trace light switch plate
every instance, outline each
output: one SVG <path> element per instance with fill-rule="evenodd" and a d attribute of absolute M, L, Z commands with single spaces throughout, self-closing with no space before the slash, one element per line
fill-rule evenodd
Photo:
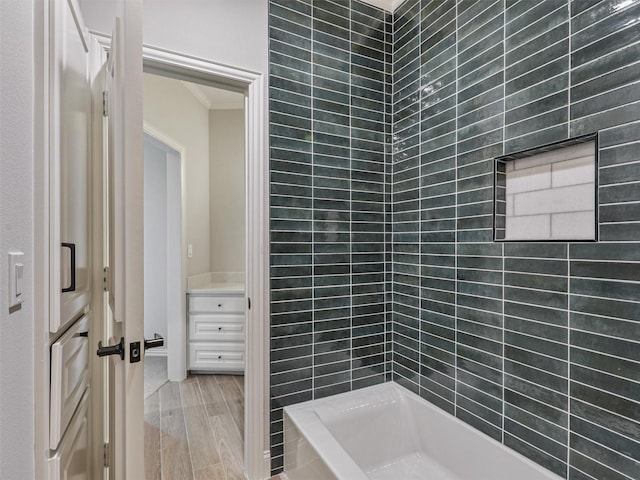
<path fill-rule="evenodd" d="M 8 289 L 9 293 L 9 308 L 12 309 L 22 304 L 24 299 L 24 294 L 23 290 L 24 286 L 23 277 L 24 273 L 23 252 L 10 252 L 9 255 Z"/>

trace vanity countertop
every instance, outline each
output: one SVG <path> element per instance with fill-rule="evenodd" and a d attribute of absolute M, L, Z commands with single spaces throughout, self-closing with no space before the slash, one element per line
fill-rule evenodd
<path fill-rule="evenodd" d="M 212 282 L 196 286 L 195 287 L 187 289 L 187 294 L 219 294 L 244 293 L 245 287 L 243 283 L 235 282 Z"/>

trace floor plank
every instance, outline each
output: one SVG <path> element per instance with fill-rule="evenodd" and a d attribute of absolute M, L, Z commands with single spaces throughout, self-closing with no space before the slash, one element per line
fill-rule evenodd
<path fill-rule="evenodd" d="M 214 375 L 200 375 L 196 377 L 200 387 L 204 405 L 208 415 L 213 416 L 229 412 L 227 404 L 223 396 L 218 383 Z"/>
<path fill-rule="evenodd" d="M 210 466 L 203 469 L 194 471 L 194 480 L 226 480 L 226 476 L 223 465 L 220 463 L 214 466 Z"/>
<path fill-rule="evenodd" d="M 145 402 L 145 408 L 144 413 L 145 419 L 144 444 L 145 466 L 145 474 L 146 480 L 162 480 L 161 467 L 161 440 L 160 417 L 160 396 L 158 390 L 149 396 Z"/>
<path fill-rule="evenodd" d="M 230 413 L 219 415 L 213 417 L 209 417 L 209 426 L 217 449 L 221 457 L 223 465 L 226 460 L 235 459 L 237 463 L 242 464 L 243 454 L 243 443 L 234 421 Z M 222 458 L 224 452 L 227 458 Z"/>
<path fill-rule="evenodd" d="M 161 440 L 162 444 L 161 457 L 162 479 L 167 480 L 193 480 L 193 473 L 181 399 L 179 383 L 167 382 L 160 390 L 160 410 Z"/>
<path fill-rule="evenodd" d="M 167 382 L 145 399 L 145 458 L 146 480 L 244 480 L 243 467 L 244 397 L 243 392 L 244 380 L 243 376 L 221 375 L 192 375 L 181 382 Z"/>
<path fill-rule="evenodd" d="M 243 408 L 244 400 L 243 395 L 236 382 L 232 378 L 221 381 L 219 380 L 220 389 L 224 398 L 226 401 L 239 432 L 242 437 L 244 430 L 244 406 Z"/>
<path fill-rule="evenodd" d="M 180 385 L 181 394 L 188 440 L 192 464 L 194 470 L 201 470 L 207 467 L 212 467 L 220 463 L 220 457 L 214 443 L 207 421 L 207 417 L 200 392 L 199 384 L 196 381 L 188 383 L 183 381 Z"/>
<path fill-rule="evenodd" d="M 237 385 L 243 396 L 244 398 L 244 376 L 238 375 L 234 375 L 233 378 Z"/>

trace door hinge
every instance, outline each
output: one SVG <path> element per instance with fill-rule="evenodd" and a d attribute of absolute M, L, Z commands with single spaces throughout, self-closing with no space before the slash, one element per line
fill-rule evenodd
<path fill-rule="evenodd" d="M 109 453 L 110 449 L 109 443 L 104 443 L 103 448 L 103 466 L 107 469 L 110 465 L 110 457 Z"/>
<path fill-rule="evenodd" d="M 108 93 L 107 91 L 103 91 L 102 94 L 102 100 L 103 116 L 106 117 L 108 116 Z"/>
<path fill-rule="evenodd" d="M 110 291 L 109 290 L 109 267 L 104 267 L 103 270 L 103 290 L 106 292 Z"/>

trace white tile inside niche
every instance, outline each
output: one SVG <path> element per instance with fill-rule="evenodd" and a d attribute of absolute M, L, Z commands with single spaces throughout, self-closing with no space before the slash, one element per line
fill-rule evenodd
<path fill-rule="evenodd" d="M 582 157 L 570 160 L 559 162 L 552 165 L 552 187 L 558 187 L 582 184 L 589 184 L 593 185 L 595 180 L 595 172 L 593 155 L 590 157 Z"/>
<path fill-rule="evenodd" d="M 595 140 L 526 157 L 506 161 L 506 171 L 505 240 L 587 240 L 595 238 L 595 174 L 596 170 L 595 155 Z"/>
<path fill-rule="evenodd" d="M 521 193 L 514 195 L 514 216 L 545 214 L 569 212 L 579 212 L 594 209 L 594 184 L 577 185 Z"/>
<path fill-rule="evenodd" d="M 589 240 L 595 238 L 595 220 L 594 211 L 576 212 L 555 214 L 551 215 L 551 239 L 565 239 L 570 238 L 574 240 Z"/>
<path fill-rule="evenodd" d="M 551 165 L 542 165 L 524 169 L 518 169 L 507 173 L 506 178 L 506 194 L 512 194 L 547 189 L 551 187 Z M 516 163 L 518 160 L 514 160 Z"/>
<path fill-rule="evenodd" d="M 551 237 L 551 226 L 550 215 L 533 215 L 527 216 L 506 217 L 506 229 L 505 240 L 543 240 Z"/>

